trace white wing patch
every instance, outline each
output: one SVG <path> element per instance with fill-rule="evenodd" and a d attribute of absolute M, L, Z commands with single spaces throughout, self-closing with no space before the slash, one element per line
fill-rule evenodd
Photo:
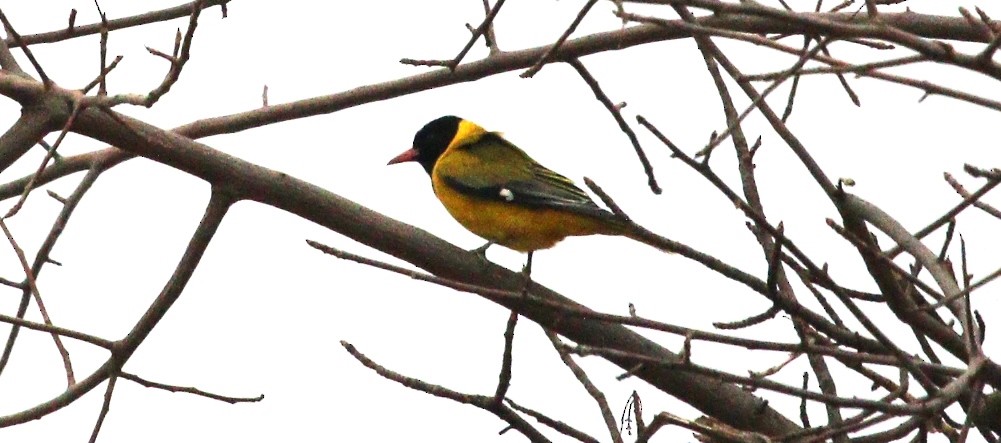
<path fill-rule="evenodd" d="M 499 192 L 499 196 L 503 198 L 506 201 L 510 202 L 514 200 L 514 193 L 509 189 L 505 188 L 501 188 Z"/>

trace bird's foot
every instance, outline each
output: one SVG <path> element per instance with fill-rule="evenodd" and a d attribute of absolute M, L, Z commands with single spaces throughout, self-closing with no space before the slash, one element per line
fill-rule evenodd
<path fill-rule="evenodd" d="M 482 266 L 480 267 L 484 267 L 491 262 L 487 259 L 486 252 L 489 247 L 495 243 L 489 242 L 481 246 L 474 249 L 468 251 L 475 254 L 480 260 Z"/>
<path fill-rule="evenodd" d="M 521 272 L 523 279 L 523 284 L 521 292 L 522 296 L 528 296 L 531 283 L 532 283 L 531 276 L 532 261 L 532 257 L 533 253 L 529 251 L 527 261 Z"/>
<path fill-rule="evenodd" d="M 495 243 L 488 241 L 487 243 L 479 247 L 470 250 L 468 251 L 474 253 L 478 256 L 485 261 L 487 260 L 486 255 L 486 250 Z"/>
<path fill-rule="evenodd" d="M 523 270 L 522 274 L 523 278 L 523 285 L 521 291 L 521 295 L 526 298 L 529 294 L 530 287 L 532 283 L 532 281 L 529 273 L 525 273 Z"/>

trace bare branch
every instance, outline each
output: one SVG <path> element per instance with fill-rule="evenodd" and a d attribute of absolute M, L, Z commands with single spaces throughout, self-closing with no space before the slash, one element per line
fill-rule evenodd
<path fill-rule="evenodd" d="M 148 388 L 153 388 L 175 393 L 179 392 L 191 394 L 231 404 L 261 402 L 265 395 L 261 394 L 255 397 L 239 397 L 225 396 L 204 391 L 194 387 L 186 387 L 171 385 L 150 381 L 133 374 L 126 372 L 122 372 L 116 377 L 129 380 Z"/>
<path fill-rule="evenodd" d="M 517 323 L 518 315 L 516 311 L 512 310 L 509 317 L 504 335 L 504 348 L 500 373 L 497 387 L 494 396 L 495 403 L 503 403 L 510 385 L 512 374 L 512 351 L 515 327 Z"/>
<path fill-rule="evenodd" d="M 3 232 L 15 253 L 22 267 L 32 295 L 37 305 L 45 325 L 52 327 L 53 323 L 44 304 L 37 286 L 34 275 L 24 253 L 15 240 L 3 218 L 0 218 L 0 228 Z M 62 359 L 67 379 L 67 386 L 73 386 L 76 382 L 72 367 L 72 365 L 68 351 L 63 344 L 59 334 L 52 332 L 51 335 Z"/>
<path fill-rule="evenodd" d="M 632 129 L 626 122 L 621 113 L 621 107 L 612 103 L 612 102 L 603 91 L 597 81 L 580 61 L 576 59 L 572 59 L 567 62 L 577 71 L 580 76 L 591 89 L 595 96 L 611 114 L 613 118 L 629 139 L 632 145 L 648 179 L 648 185 L 654 194 L 661 194 L 662 190 L 658 184 L 654 175 L 652 166 L 646 154 L 642 148 L 636 135 Z"/>
<path fill-rule="evenodd" d="M 15 46 L 20 46 L 31 64 L 39 76 L 46 89 L 50 88 L 53 83 L 48 77 L 30 49 L 23 45 L 20 34 L 15 30 L 4 13 L 0 10 L 0 20 L 9 38 L 15 42 Z M 15 64 L 11 66 L 3 66 L 3 68 L 19 73 L 23 73 L 23 70 Z M 13 61 L 11 59 L 7 61 Z"/>
<path fill-rule="evenodd" d="M 506 399 L 507 403 L 515 410 L 525 414 L 535 419 L 539 422 L 553 429 L 562 434 L 575 439 L 584 443 L 599 443 L 599 441 L 583 432 L 576 429 L 561 421 L 555 420 L 541 413 L 518 404 L 510 399 Z"/>
<path fill-rule="evenodd" d="M 108 20 L 106 30 L 111 31 L 171 20 L 176 18 L 188 16 L 196 5 L 201 3 L 203 9 L 218 5 L 224 8 L 232 0 L 198 0 L 172 7 L 123 18 Z M 74 26 L 75 10 L 71 13 L 70 24 L 68 28 L 37 34 L 22 36 L 21 41 L 17 42 L 10 38 L 6 40 L 7 46 L 16 47 L 22 44 L 31 45 L 45 43 L 54 43 L 83 36 L 101 33 L 102 23 Z"/>
<path fill-rule="evenodd" d="M 86 378 L 71 386 L 56 397 L 25 410 L 0 417 L 0 427 L 10 426 L 37 419 L 63 408 L 82 396 L 112 376 L 119 374 L 121 366 L 126 362 L 159 322 L 180 295 L 189 280 L 228 209 L 235 202 L 230 194 L 216 189 L 212 194 L 204 215 L 189 243 L 173 274 L 157 297 L 125 338 L 115 342 L 113 356 Z"/>
<path fill-rule="evenodd" d="M 501 402 L 497 402 L 494 397 L 488 396 L 464 394 L 447 388 L 429 383 L 391 371 L 376 363 L 361 353 L 351 344 L 345 341 L 340 341 L 341 345 L 357 360 L 365 366 L 373 370 L 382 377 L 403 385 L 409 388 L 421 391 L 431 395 L 452 400 L 460 403 L 472 405 L 492 413 L 509 424 L 513 428 L 519 431 L 533 442 L 549 442 L 549 440 L 517 414 Z"/>
<path fill-rule="evenodd" d="M 103 403 L 97 420 L 92 431 L 89 441 L 89 443 L 95 443 L 104 421 L 110 409 L 110 405 L 118 376 L 111 376 L 108 381 Z"/>
<path fill-rule="evenodd" d="M 521 78 L 530 78 L 540 71 L 544 65 L 550 61 L 551 57 L 574 31 L 593 6 L 598 0 L 588 0 L 581 9 L 573 22 L 568 27 L 565 31 L 557 40 L 542 56 L 536 64 L 520 75 Z"/>
<path fill-rule="evenodd" d="M 472 35 L 466 44 L 454 58 L 450 60 L 418 60 L 405 58 L 400 60 L 400 63 L 418 66 L 441 66 L 446 67 L 451 71 L 455 71 L 461 62 L 475 43 L 487 30 L 491 28 L 493 21 L 506 0 L 496 0 L 495 4 L 483 21 L 476 29 L 472 30 Z"/>
<path fill-rule="evenodd" d="M 622 437 L 610 408 L 604 395 L 590 380 L 585 372 L 573 359 L 565 350 L 565 346 L 556 334 L 551 331 L 546 331 L 547 336 L 555 348 L 564 364 L 569 368 L 576 378 L 594 400 L 598 407 L 610 435 L 612 441 L 616 443 L 623 443 Z"/>

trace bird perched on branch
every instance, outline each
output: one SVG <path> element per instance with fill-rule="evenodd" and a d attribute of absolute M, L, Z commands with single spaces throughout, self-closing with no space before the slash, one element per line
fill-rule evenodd
<path fill-rule="evenodd" d="M 569 179 L 543 166 L 496 132 L 490 132 L 470 121 L 454 116 L 444 116 L 429 122 L 415 134 L 412 148 L 393 158 L 388 164 L 416 161 L 429 173 L 435 194 L 450 214 L 469 231 L 487 240 L 487 244 L 474 250 L 482 255 L 491 244 L 498 244 L 529 255 L 523 272 L 529 277 L 533 251 L 550 248 L 567 236 L 601 235 L 623 235 L 665 250 L 666 245 L 651 243 L 649 232 L 634 224 L 626 217 L 601 208 Z"/>

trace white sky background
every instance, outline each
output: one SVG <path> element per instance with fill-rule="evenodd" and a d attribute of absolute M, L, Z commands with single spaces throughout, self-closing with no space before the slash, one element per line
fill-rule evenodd
<path fill-rule="evenodd" d="M 413 391 L 382 378 L 350 357 L 337 342 L 344 339 L 389 369 L 467 393 L 494 393 L 508 312 L 485 300 L 323 255 L 304 244 L 310 238 L 374 258 L 398 261 L 315 225 L 255 203 L 239 203 L 231 211 L 183 295 L 125 368 L 146 379 L 234 396 L 266 395 L 261 403 L 231 405 L 185 394 L 171 394 L 120 380 L 98 441 L 328 441 L 341 439 L 475 441 L 524 441 L 514 433 L 495 435 L 506 425 L 487 412 Z M 504 133 L 542 163 L 573 178 L 593 177 L 637 222 L 765 278 L 765 263 L 738 210 L 635 124 L 665 193 L 653 196 L 627 139 L 569 66 L 551 64 L 530 81 L 514 72 L 321 116 L 200 140 L 217 149 L 297 177 L 470 249 L 483 243 L 452 220 L 433 196 L 425 172 L 417 165 L 385 166 L 387 160 L 410 146 L 414 132 L 433 117 L 454 113 Z M 479 0 L 428 2 L 233 2 L 224 21 L 215 6 L 201 15 L 190 60 L 177 84 L 153 109 L 115 108 L 163 128 L 260 107 L 262 86 L 268 85 L 271 105 L 425 72 L 428 68 L 400 65 L 399 58 L 451 59 L 469 38 L 463 23 L 479 24 L 483 15 Z M 919 90 L 848 76 L 864 105 L 856 109 L 832 76 L 803 77 L 791 127 L 831 177 L 851 177 L 859 184 L 851 190 L 917 230 L 961 200 L 941 178 L 950 171 L 972 190 L 980 183 L 961 172 L 964 162 L 987 168 L 1001 164 L 994 142 L 997 114 L 952 99 L 933 96 L 918 105 Z M 130 329 L 169 277 L 204 209 L 209 186 L 188 175 L 142 158 L 107 171 L 84 199 L 51 256 L 64 266 L 46 266 L 38 283 L 55 324 L 116 340 Z M 532 278 L 596 310 L 624 314 L 633 302 L 642 316 L 709 331 L 713 321 L 733 321 L 767 309 L 767 301 L 691 262 L 622 238 L 573 238 L 536 255 Z M 627 101 L 626 116 L 644 115 L 690 154 L 703 147 L 712 131 L 726 128 L 717 95 L 693 41 L 679 40 L 582 58 L 614 102 Z M 759 184 L 770 220 L 785 221 L 787 234 L 852 288 L 876 290 L 850 246 L 824 225 L 838 214 L 782 142 L 755 113 L 745 131 L 765 142 L 756 157 Z M 597 408 L 560 361 L 538 326 L 522 319 L 516 332 L 511 398 L 607 441 Z M 23 330 L 10 364 L 0 379 L 0 414 L 11 414 L 56 396 L 65 388 L 65 375 L 49 335 Z M 111 33 L 108 56 L 126 56 L 108 80 L 111 93 L 147 91 L 160 82 L 167 63 L 144 52 L 145 45 L 168 52 L 184 19 Z M 516 50 L 554 42 L 576 14 L 582 1 L 508 2 L 495 21 L 500 48 Z M 103 399 L 103 384 L 76 403 L 40 420 L 0 431 L 3 441 L 82 441 L 89 436 Z M 97 35 L 32 48 L 48 75 L 66 89 L 90 82 L 99 68 Z M 699 413 L 636 380 L 614 381 L 621 370 L 593 356 L 581 361 L 618 415 L 632 389 L 640 389 L 648 419 L 663 409 L 694 420 Z M 97 21 L 91 1 L 0 1 L 4 12 L 22 35 L 64 28 L 70 8 L 78 9 L 78 25 Z M 981 277 L 997 267 L 997 221 L 971 208 L 960 216 L 958 230 L 967 240 L 972 273 Z M 11 224 L 18 241 L 30 255 L 37 249 L 61 205 L 38 191 Z M 759 354 L 695 343 L 693 361 L 743 374 L 781 363 L 783 354 Z M 728 41 L 723 48 L 747 74 L 785 69 L 796 60 Z M 957 69 L 925 66 L 894 70 L 976 92 L 996 90 L 995 83 Z M 66 339 L 79 380 L 105 360 L 106 352 Z M 973 298 L 988 323 L 987 355 L 998 349 L 990 333 L 1000 314 L 990 284 Z M 102 0 L 101 7 L 112 19 L 178 3 Z M 796 339 L 786 316 L 738 334 L 781 341 Z M 604 1 L 590 13 L 575 36 L 620 27 Z M 713 168 L 738 186 L 729 141 L 714 153 Z M 43 155 L 39 148 L 0 176 L 5 183 L 34 169 Z M 0 275 L 18 281 L 23 277 L 13 252 L 0 246 Z M 907 1 L 914 11 L 955 15 L 958 3 Z M 874 52 L 841 43 L 831 50 L 844 60 L 869 61 Z M 66 156 L 104 146 L 72 135 L 59 151 Z M 494 247 L 489 259 L 518 270 L 524 256 Z M 796 420 L 798 401 L 762 392 L 781 412 Z M 42 187 L 67 196 L 83 175 L 78 174 Z M 0 289 L 0 312 L 14 313 L 20 292 Z M 20 112 L 15 102 L 1 100 L 0 121 L 6 128 Z M 805 359 L 783 370 L 779 380 L 798 385 Z M 689 431 L 663 430 L 658 441 L 692 441 Z M 678 337 L 646 333 L 672 349 L 680 349 Z M 776 109 L 784 108 L 787 84 L 770 101 Z M 866 396 L 869 382 L 839 388 Z M 467 61 L 487 54 L 478 42 Z M 942 231 L 928 241 L 937 252 Z M 748 101 L 733 87 L 741 110 Z M 825 422 L 818 406 L 813 422 Z M 27 318 L 39 319 L 34 303 Z"/>

